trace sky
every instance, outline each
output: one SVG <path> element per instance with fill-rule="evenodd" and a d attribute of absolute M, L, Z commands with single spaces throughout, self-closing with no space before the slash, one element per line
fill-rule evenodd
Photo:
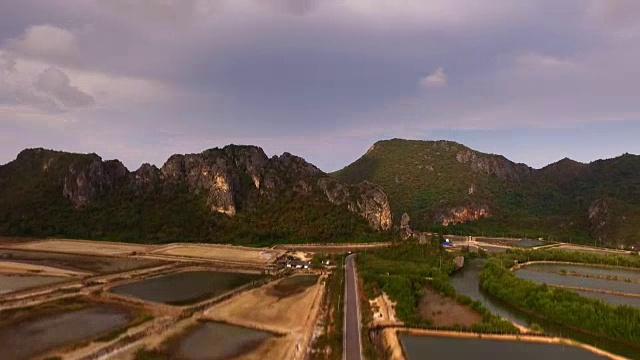
<path fill-rule="evenodd" d="M 335 171 L 358 159 L 376 140 L 394 138 L 457 141 L 480 151 L 498 153 L 538 168 L 566 157 L 585 162 L 640 151 L 640 1 L 632 0 L 233 0 L 0 0 L 0 164 L 11 162 L 24 147 L 39 147 L 78 152 L 96 152 L 105 159 L 119 158 L 131 171 L 146 162 L 160 166 L 173 153 L 191 153 L 232 143 L 259 145 L 271 156 L 287 151 L 299 155 L 326 171 Z"/>

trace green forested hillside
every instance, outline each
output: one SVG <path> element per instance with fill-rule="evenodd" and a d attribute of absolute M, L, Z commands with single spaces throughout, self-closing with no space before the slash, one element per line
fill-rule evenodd
<path fill-rule="evenodd" d="M 602 245 L 640 244 L 640 156 L 626 154 L 617 158 L 585 164 L 565 159 L 539 170 L 533 169 L 523 164 L 516 164 L 501 156 L 481 153 L 454 142 L 444 141 L 418 141 L 395 139 L 376 142 L 363 157 L 332 175 L 339 181 L 353 183 L 367 180 L 382 186 L 387 194 L 396 222 L 405 211 L 410 215 L 412 227 L 422 230 L 482 235 L 525 237 L 540 237 Z"/>
<path fill-rule="evenodd" d="M 237 207 L 236 215 L 231 217 L 210 209 L 204 190 L 190 188 L 187 180 L 161 180 L 158 168 L 148 175 L 140 171 L 129 173 L 120 163 L 104 162 L 94 154 L 75 154 L 37 149 L 22 152 L 16 160 L 0 167 L 0 235 L 46 237 L 61 237 L 155 243 L 180 241 L 217 242 L 251 245 L 264 245 L 282 242 L 320 242 L 375 241 L 386 240 L 390 234 L 372 229 L 364 218 L 349 211 L 346 207 L 332 204 L 318 187 L 309 186 L 305 191 L 296 191 L 291 184 L 304 179 L 310 184 L 317 175 L 295 177 L 286 172 L 297 170 L 296 165 L 287 164 L 269 169 L 269 176 L 280 182 L 271 192 L 261 194 L 254 186 L 247 174 L 241 172 L 232 195 Z M 81 206 L 71 200 L 71 195 L 63 196 L 75 186 L 74 195 L 84 201 Z M 213 164 L 220 163 L 220 155 L 216 153 Z"/>

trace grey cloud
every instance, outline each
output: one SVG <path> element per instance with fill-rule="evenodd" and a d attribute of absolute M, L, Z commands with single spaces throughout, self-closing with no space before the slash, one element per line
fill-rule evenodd
<path fill-rule="evenodd" d="M 591 14 L 608 25 L 618 26 L 635 25 L 640 17 L 640 3 L 636 0 L 592 0 L 590 10 Z"/>
<path fill-rule="evenodd" d="M 25 56 L 58 62 L 76 62 L 80 52 L 76 35 L 72 32 L 55 26 L 44 24 L 46 25 L 34 25 L 27 28 L 21 36 L 6 41 L 5 48 L 12 51 Z"/>
<path fill-rule="evenodd" d="M 269 6 L 278 11 L 281 11 L 285 13 L 298 16 L 302 16 L 312 12 L 319 8 L 322 3 L 335 2 L 335 0 L 254 0 L 259 4 L 265 4 Z"/>
<path fill-rule="evenodd" d="M 621 27 L 634 27 L 637 0 L 600 1 L 498 0 L 482 3 L 472 0 L 395 1 L 391 0 L 270 0 L 186 1 L 64 0 L 49 2 L 30 0 L 4 0 L 21 11 L 0 12 L 0 44 L 11 37 L 21 54 L 42 58 L 76 80 L 74 69 L 88 70 L 114 77 L 124 76 L 155 80 L 187 95 L 175 99 L 126 108 L 104 106 L 98 92 L 101 107 L 87 107 L 94 100 L 59 74 L 51 73 L 25 86 L 15 83 L 9 92 L 25 103 L 38 103 L 40 107 L 56 106 L 71 112 L 82 106 L 83 124 L 99 126 L 90 119 L 101 119 L 128 134 L 132 129 L 167 128 L 185 135 L 176 151 L 196 137 L 203 148 L 211 138 L 220 146 L 228 139 L 241 142 L 256 134 L 277 139 L 355 134 L 362 149 L 378 134 L 410 136 L 437 127 L 459 127 L 550 126 L 596 119 L 605 120 L 639 112 L 636 68 L 640 58 L 638 38 L 609 36 Z M 53 29 L 37 28 L 44 24 L 72 34 L 69 49 L 77 49 L 79 61 L 61 60 L 68 51 L 56 54 L 57 49 L 17 46 L 37 42 L 32 29 L 51 35 Z M 422 91 L 417 83 L 438 68 L 446 68 L 447 84 L 433 91 Z M 295 150 L 322 158 L 324 151 L 306 151 L 306 141 L 294 146 Z M 140 147 L 140 138 L 123 140 L 122 146 Z M 154 134 L 144 139 L 161 142 Z"/>
<path fill-rule="evenodd" d="M 66 108 L 82 107 L 92 105 L 94 102 L 94 98 L 90 95 L 83 92 L 75 86 L 71 85 L 70 80 L 66 73 L 59 69 L 54 67 L 51 67 L 40 73 L 34 83 L 34 87 L 38 90 L 49 95 L 62 104 Z"/>
<path fill-rule="evenodd" d="M 136 0 L 97 0 L 98 7 L 118 15 L 132 19 L 144 21 L 155 25 L 186 26 L 192 25 L 194 22 L 205 19 L 219 11 L 223 4 L 223 0 L 172 0 L 158 1 Z"/>
<path fill-rule="evenodd" d="M 13 72 L 15 71 L 16 59 L 15 55 L 14 55 L 10 53 L 2 53 L 4 54 L 0 54 L 0 73 L 5 72 Z"/>

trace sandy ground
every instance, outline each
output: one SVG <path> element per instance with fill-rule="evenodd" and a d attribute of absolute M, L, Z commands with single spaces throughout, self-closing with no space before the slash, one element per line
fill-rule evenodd
<path fill-rule="evenodd" d="M 280 251 L 268 249 L 249 248 L 224 245 L 198 244 L 174 244 L 155 250 L 154 253 L 168 255 L 188 257 L 218 261 L 243 262 L 262 264 L 266 264 L 272 262 L 285 251 Z"/>
<path fill-rule="evenodd" d="M 396 302 L 391 301 L 391 300 L 384 291 L 380 296 L 373 300 L 369 300 L 370 305 L 373 312 L 373 325 L 400 325 L 403 323 L 397 319 L 395 311 Z"/>
<path fill-rule="evenodd" d="M 61 239 L 46 240 L 21 243 L 12 246 L 12 248 L 26 250 L 50 251 L 55 252 L 86 254 L 109 255 L 125 255 L 134 252 L 144 252 L 150 250 L 153 246 L 146 245 L 111 242 Z"/>
<path fill-rule="evenodd" d="M 36 275 L 57 276 L 82 277 L 92 275 L 88 272 L 83 272 L 39 265 L 5 261 L 0 261 L 0 272 L 5 273 L 28 274 Z"/>
<path fill-rule="evenodd" d="M 419 303 L 419 313 L 421 318 L 429 320 L 435 327 L 452 327 L 456 325 L 460 325 L 468 328 L 481 321 L 481 315 L 470 308 L 460 304 L 454 299 L 443 296 L 431 288 L 426 287 L 424 294 Z"/>
<path fill-rule="evenodd" d="M 302 292 L 284 298 L 280 298 L 271 295 L 271 289 L 277 281 L 241 294 L 231 299 L 221 303 L 206 311 L 204 316 L 210 319 L 224 321 L 229 323 L 273 332 L 287 335 L 269 341 L 252 353 L 247 355 L 242 359 L 281 359 L 302 358 L 309 342 L 318 313 L 324 288 L 320 279 L 316 285 L 307 288 Z"/>

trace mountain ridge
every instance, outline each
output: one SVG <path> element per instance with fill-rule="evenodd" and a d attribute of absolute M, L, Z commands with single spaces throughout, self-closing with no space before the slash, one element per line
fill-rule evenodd
<path fill-rule="evenodd" d="M 638 243 L 638 236 L 633 234 L 636 228 L 633 223 L 638 220 L 636 207 L 640 206 L 640 156 L 627 154 L 612 159 L 598 160 L 586 164 L 565 158 L 537 170 L 525 164 L 516 163 L 501 155 L 483 153 L 453 141 L 434 141 L 395 139 L 376 141 L 358 160 L 331 174 L 338 181 L 351 183 L 367 180 L 380 185 L 388 195 L 394 218 L 399 220 L 404 212 L 409 214 L 413 225 L 422 230 L 521 237 L 532 236 L 585 242 L 613 246 Z M 605 208 L 612 210 L 608 212 L 594 211 L 604 204 L 616 204 Z M 619 226 L 607 226 L 614 222 Z M 599 218 L 606 213 L 607 219 Z"/>
<path fill-rule="evenodd" d="M 244 242 L 271 243 L 281 241 L 328 241 L 334 237 L 355 241 L 359 236 L 376 238 L 391 227 L 391 216 L 385 193 L 378 187 L 370 183 L 351 185 L 340 184 L 305 160 L 289 153 L 269 158 L 260 147 L 229 145 L 222 148 L 209 149 L 197 154 L 173 154 L 160 168 L 145 163 L 132 173 L 118 160 L 104 160 L 96 154 L 78 154 L 35 148 L 21 151 L 14 161 L 0 167 L 0 232 L 7 235 L 63 236 L 136 241 L 176 241 L 183 237 L 193 241 L 233 242 L 235 236 Z"/>

